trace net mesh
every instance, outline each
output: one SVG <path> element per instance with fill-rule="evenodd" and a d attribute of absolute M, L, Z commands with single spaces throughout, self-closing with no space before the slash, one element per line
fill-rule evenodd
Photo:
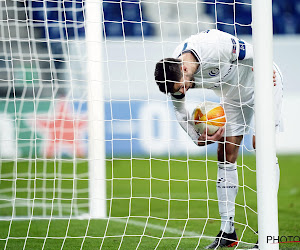
<path fill-rule="evenodd" d="M 101 84 L 104 98 L 105 149 L 106 183 L 107 218 L 93 218 L 90 212 L 91 165 L 88 156 L 88 128 L 92 118 L 88 116 L 88 82 L 86 30 L 86 4 L 84 0 L 22 1 L 0 1 L 1 40 L 0 45 L 0 155 L 1 159 L 0 168 L 0 244 L 4 249 L 15 248 L 31 249 L 58 248 L 73 249 L 110 248 L 114 249 L 201 248 L 212 242 L 219 230 L 220 222 L 216 189 L 217 173 L 216 145 L 198 148 L 179 126 L 169 97 L 160 93 L 153 79 L 155 63 L 162 58 L 170 56 L 177 45 L 189 36 L 210 28 L 218 28 L 234 35 L 251 34 L 250 1 L 205 1 L 183 0 L 178 1 L 134 0 L 122 1 L 104 0 L 102 4 L 103 36 L 101 43 L 103 68 Z M 250 137 L 246 136 L 240 148 L 240 157 L 238 161 L 239 191 L 236 201 L 236 229 L 242 246 L 256 241 L 255 233 L 257 226 L 256 211 L 255 166 L 254 158 L 251 154 Z M 187 106 L 190 111 L 203 100 L 219 101 L 218 97 L 208 91 L 200 89 L 195 95 L 187 96 Z"/>

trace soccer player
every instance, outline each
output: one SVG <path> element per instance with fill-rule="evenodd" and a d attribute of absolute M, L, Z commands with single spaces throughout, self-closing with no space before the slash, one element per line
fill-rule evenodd
<path fill-rule="evenodd" d="M 210 249 L 237 245 L 237 237 L 234 226 L 235 206 L 235 200 L 238 190 L 238 177 L 236 160 L 238 156 L 239 147 L 245 133 L 249 133 L 249 126 L 253 117 L 254 99 L 253 49 L 250 44 L 227 33 L 216 30 L 208 30 L 190 37 L 177 46 L 172 57 L 163 59 L 156 64 L 155 73 L 155 80 L 160 90 L 164 93 L 170 93 L 178 122 L 198 146 L 202 146 L 219 141 L 217 154 L 218 158 L 217 191 L 219 211 L 221 219 L 221 225 L 220 230 L 214 242 L 205 248 Z M 195 130 L 190 119 L 189 114 L 185 107 L 185 95 L 188 90 L 199 88 L 211 89 L 220 97 L 225 111 L 227 122 L 224 128 L 219 129 L 216 133 L 210 136 L 206 131 L 199 135 Z M 276 113 L 276 130 L 280 129 L 280 114 L 282 99 L 282 77 L 278 68 L 274 63 L 274 72 L 273 76 Z M 279 183 L 279 168 L 277 163 L 275 167 Z M 255 149 L 255 136 L 253 136 L 253 146 Z"/>

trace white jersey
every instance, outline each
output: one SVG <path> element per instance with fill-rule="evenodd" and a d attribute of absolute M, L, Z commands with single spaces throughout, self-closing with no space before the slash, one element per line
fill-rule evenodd
<path fill-rule="evenodd" d="M 195 56 L 199 63 L 199 67 L 194 75 L 195 79 L 195 88 L 204 88 L 213 90 L 223 101 L 228 123 L 225 129 L 228 136 L 233 136 L 243 134 L 245 125 L 247 125 L 248 126 L 253 116 L 254 94 L 253 54 L 253 49 L 251 45 L 227 33 L 216 30 L 209 30 L 190 37 L 181 43 L 174 51 L 173 56 L 176 59 L 184 53 L 191 52 Z M 189 114 L 185 107 L 185 96 L 179 92 L 171 94 L 177 119 L 179 123 L 196 144 L 199 136 L 195 130 L 189 118 Z M 246 124 L 241 124 L 245 118 L 245 114 L 249 114 L 247 118 Z M 273 67 L 280 76 L 281 75 L 277 67 Z M 278 85 L 279 90 L 282 85 L 282 79 Z M 282 92 L 282 88 L 278 95 L 279 97 Z M 249 108 L 249 112 L 245 109 Z"/>
<path fill-rule="evenodd" d="M 199 67 L 194 75 L 195 79 L 195 88 L 202 88 L 211 89 L 219 96 L 225 99 L 228 101 L 247 104 L 253 102 L 253 88 L 254 84 L 252 67 L 253 61 L 253 50 L 251 45 L 227 33 L 216 30 L 209 30 L 190 37 L 181 43 L 175 50 L 172 57 L 177 58 L 187 52 L 191 52 L 197 59 L 199 63 Z"/>

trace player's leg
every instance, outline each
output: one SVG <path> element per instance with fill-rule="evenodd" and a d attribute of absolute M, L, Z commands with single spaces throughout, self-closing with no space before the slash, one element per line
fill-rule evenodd
<path fill-rule="evenodd" d="M 223 106 L 225 110 L 227 122 L 225 128 L 225 137 L 224 141 L 219 143 L 218 150 L 218 172 L 217 191 L 219 210 L 221 218 L 221 229 L 214 242 L 207 247 L 207 249 L 213 249 L 219 246 L 228 246 L 237 244 L 237 236 L 234 228 L 235 206 L 235 199 L 237 195 L 238 187 L 238 177 L 236 161 L 237 160 L 240 144 L 243 138 L 243 135 L 249 133 L 249 128 L 253 115 L 253 109 L 252 105 L 248 105 L 242 106 L 225 99 Z"/>
<path fill-rule="evenodd" d="M 220 231 L 216 238 L 214 242 L 207 247 L 207 249 L 213 249 L 217 247 L 233 246 L 237 244 L 237 236 L 235 232 L 234 224 L 235 210 L 235 201 L 238 191 L 238 176 L 236 162 L 238 155 L 239 150 L 239 146 L 243 138 L 243 135 L 237 136 L 227 137 L 220 142 L 218 146 L 218 162 L 217 187 L 217 191 L 219 211 L 221 218 L 221 226 Z"/>
<path fill-rule="evenodd" d="M 241 142 L 244 136 L 240 135 L 240 136 L 227 137 L 224 143 L 219 143 L 218 148 L 218 164 L 217 187 L 217 193 L 219 205 L 219 211 L 221 218 L 221 230 L 227 233 L 233 233 L 234 229 L 235 204 L 235 200 L 238 190 L 238 176 L 236 162 L 238 156 L 239 148 Z"/>
<path fill-rule="evenodd" d="M 243 138 L 243 135 L 248 133 L 253 115 L 253 107 L 250 105 L 241 106 L 231 102 L 230 100 L 225 100 L 224 105 L 227 121 L 228 121 L 225 127 L 225 133 L 226 139 L 222 142 L 219 143 L 218 150 L 218 173 L 217 192 L 219 204 L 219 210 L 221 218 L 221 230 L 227 233 L 234 233 L 234 228 L 235 204 L 235 200 L 238 189 L 238 176 L 236 162 L 241 142 Z M 223 180 L 224 178 L 225 182 L 221 182 L 218 180 Z"/>

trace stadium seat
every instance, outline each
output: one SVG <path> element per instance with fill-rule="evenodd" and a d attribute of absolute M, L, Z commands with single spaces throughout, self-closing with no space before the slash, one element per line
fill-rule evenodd
<path fill-rule="evenodd" d="M 105 22 L 104 25 L 104 33 L 106 37 L 124 36 L 123 35 L 123 30 L 122 23 L 114 22 Z"/>
<path fill-rule="evenodd" d="M 233 17 L 236 24 L 236 28 L 237 34 L 251 34 L 251 26 L 243 26 L 251 24 L 252 19 L 251 12 L 251 0 L 241 0 L 237 1 L 227 0 L 205 0 L 206 4 L 205 13 L 212 17 L 213 20 L 215 20 L 215 9 L 217 9 L 217 21 L 222 23 L 217 25 L 220 30 L 226 31 L 230 33 L 234 32 L 233 26 L 229 25 L 221 24 L 224 23 L 233 24 Z M 300 0 L 273 0 L 273 26 L 274 34 L 289 34 L 300 33 L 300 25 L 298 20 L 300 20 Z M 230 9 L 230 3 L 235 3 L 235 11 Z"/>

